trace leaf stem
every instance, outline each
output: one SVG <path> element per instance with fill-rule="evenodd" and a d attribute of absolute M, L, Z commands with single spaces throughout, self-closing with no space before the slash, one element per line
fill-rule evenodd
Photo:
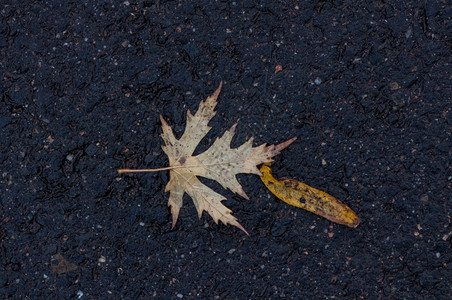
<path fill-rule="evenodd" d="M 127 173 L 148 172 L 155 172 L 169 170 L 181 168 L 186 168 L 203 167 L 207 167 L 211 166 L 228 164 L 235 163 L 233 162 L 223 162 L 219 163 L 208 164 L 190 165 L 184 165 L 165 167 L 161 168 L 149 169 L 118 169 L 118 173 L 120 174 Z"/>
<path fill-rule="evenodd" d="M 156 172 L 160 171 L 169 170 L 177 168 L 178 167 L 163 167 L 165 168 L 147 169 L 118 169 L 118 173 L 121 174 L 125 173 L 140 172 Z"/>

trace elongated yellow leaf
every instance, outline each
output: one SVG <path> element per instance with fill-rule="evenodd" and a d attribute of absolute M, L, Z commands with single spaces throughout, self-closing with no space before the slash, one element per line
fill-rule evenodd
<path fill-rule="evenodd" d="M 292 179 L 276 180 L 271 174 L 270 164 L 263 164 L 260 170 L 262 174 L 261 179 L 270 191 L 280 199 L 293 206 L 299 207 L 314 213 L 336 223 L 345 225 L 353 228 L 358 226 L 360 222 L 359 217 L 347 206 L 332 196 L 324 192 Z"/>

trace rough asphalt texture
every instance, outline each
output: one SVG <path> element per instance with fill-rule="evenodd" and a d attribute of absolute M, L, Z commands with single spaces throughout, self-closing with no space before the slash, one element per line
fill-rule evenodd
<path fill-rule="evenodd" d="M 0 298 L 44 299 L 114 299 L 181 298 L 254 299 L 259 298 L 338 299 L 447 299 L 451 294 L 451 129 L 452 125 L 451 56 L 452 9 L 450 1 L 182 1 L 2 1 L 0 8 L 0 185 Z M 168 180 L 168 172 L 118 176 L 117 168 L 167 167 L 168 161 L 161 149 L 159 114 L 164 116 L 179 136 L 184 130 L 187 109 L 196 111 L 199 101 L 211 94 L 222 79 L 224 84 L 212 130 L 197 150 L 205 151 L 215 138 L 239 120 L 234 145 L 239 145 L 253 135 L 256 143 L 278 143 L 295 136 L 299 139 L 279 156 L 273 166 L 274 176 L 294 178 L 334 195 L 355 210 L 363 221 L 353 230 L 276 200 L 254 174 L 238 176 L 251 201 L 223 190 L 215 182 L 206 182 L 229 199 L 225 203 L 250 233 L 250 238 L 233 226 L 216 225 L 206 213 L 199 221 L 193 204 L 187 196 L 176 227 L 173 231 L 164 188 Z"/>

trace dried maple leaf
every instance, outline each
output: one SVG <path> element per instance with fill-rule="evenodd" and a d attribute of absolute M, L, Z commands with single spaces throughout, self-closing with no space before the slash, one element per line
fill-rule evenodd
<path fill-rule="evenodd" d="M 168 204 L 171 208 L 172 218 L 172 228 L 176 224 L 183 201 L 183 195 L 186 193 L 192 198 L 200 218 L 203 211 L 207 211 L 218 225 L 218 221 L 236 226 L 248 234 L 233 215 L 232 211 L 220 202 L 227 199 L 205 185 L 196 176 L 200 176 L 214 180 L 221 184 L 225 189 L 229 189 L 245 198 L 249 199 L 236 177 L 240 173 L 261 174 L 256 166 L 268 162 L 283 149 L 290 145 L 296 138 L 291 139 L 278 145 L 267 146 L 263 144 L 256 147 L 252 147 L 253 137 L 239 147 L 234 149 L 229 148 L 237 124 L 233 125 L 221 138 L 217 138 L 210 148 L 197 156 L 193 156 L 194 151 L 199 143 L 212 128 L 207 125 L 216 114 L 214 110 L 217 104 L 217 99 L 222 87 L 222 82 L 216 91 L 204 101 L 201 101 L 197 112 L 193 115 L 188 111 L 185 131 L 180 139 L 176 139 L 171 128 L 160 115 L 163 132 L 161 136 L 166 144 L 162 147 L 169 159 L 170 167 L 158 169 L 132 170 L 127 169 L 119 170 L 120 173 L 129 172 L 141 172 L 165 170 L 170 170 L 170 179 L 165 190 L 170 192 Z"/>

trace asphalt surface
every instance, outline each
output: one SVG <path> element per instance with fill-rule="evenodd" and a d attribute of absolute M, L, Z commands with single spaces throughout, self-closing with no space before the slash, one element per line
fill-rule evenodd
<path fill-rule="evenodd" d="M 448 1 L 74 1 L 1 1 L 0 10 L 0 299 L 141 299 L 156 298 L 208 299 L 448 299 L 451 294 L 451 181 L 451 127 L 452 123 L 451 58 L 452 7 Z M 256 144 L 281 142 L 295 136 L 299 139 L 279 156 L 273 166 L 274 176 L 296 179 L 329 193 L 350 206 L 362 220 L 356 229 L 335 224 L 276 199 L 255 175 L 238 176 L 250 200 L 242 199 L 212 182 L 205 182 L 228 198 L 225 202 L 251 236 L 231 226 L 218 225 L 205 213 L 199 221 L 192 201 L 186 197 L 175 229 L 171 230 L 171 219 L 164 190 L 169 172 L 118 176 L 117 168 L 152 168 L 168 166 L 167 156 L 163 155 L 159 114 L 163 115 L 179 136 L 184 130 L 187 109 L 195 111 L 200 101 L 212 93 L 222 79 L 224 84 L 212 130 L 200 144 L 198 153 L 208 148 L 216 137 L 238 121 L 235 147 L 254 135 Z"/>

